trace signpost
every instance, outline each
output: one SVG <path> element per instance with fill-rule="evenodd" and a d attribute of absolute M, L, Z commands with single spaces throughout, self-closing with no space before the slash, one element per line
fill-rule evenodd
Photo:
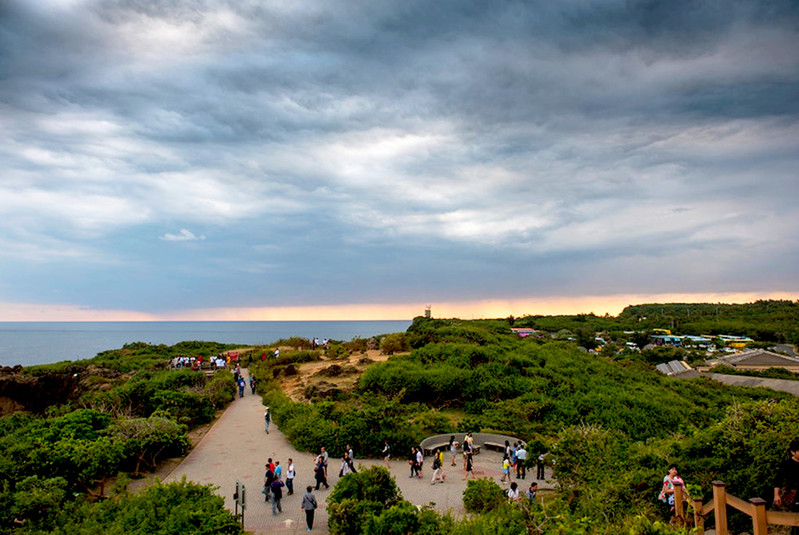
<path fill-rule="evenodd" d="M 241 509 L 241 517 L 242 531 L 244 528 L 244 512 L 246 508 L 246 489 L 244 484 L 240 480 L 236 480 L 236 485 L 235 492 L 233 496 L 235 504 L 235 514 L 237 518 L 239 515 L 238 510 L 240 505 Z"/>

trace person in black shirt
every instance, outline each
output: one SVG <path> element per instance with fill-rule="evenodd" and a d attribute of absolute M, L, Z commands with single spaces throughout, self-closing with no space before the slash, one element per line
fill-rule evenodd
<path fill-rule="evenodd" d="M 775 507 L 785 506 L 793 512 L 799 512 L 799 499 L 797 499 L 797 493 L 799 490 L 799 439 L 794 439 L 789 446 L 790 457 L 786 459 L 780 464 L 774 483 L 774 497 L 773 502 Z M 799 526 L 794 526 L 791 531 L 791 535 L 799 535 Z"/>

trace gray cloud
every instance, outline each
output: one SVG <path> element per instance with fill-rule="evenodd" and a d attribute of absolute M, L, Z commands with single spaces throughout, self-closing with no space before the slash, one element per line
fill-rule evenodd
<path fill-rule="evenodd" d="M 799 64 L 796 2 L 699 2 L 346 2 L 114 2 L 97 0 L 53 5 L 31 1 L 6 3 L 0 16 L 0 106 L 5 133 L 0 142 L 0 251 L 0 301 L 77 303 L 85 306 L 162 310 L 176 307 L 245 306 L 501 297 L 671 291 L 797 290 L 799 280 L 784 263 L 798 254 L 794 200 L 797 194 Z"/>

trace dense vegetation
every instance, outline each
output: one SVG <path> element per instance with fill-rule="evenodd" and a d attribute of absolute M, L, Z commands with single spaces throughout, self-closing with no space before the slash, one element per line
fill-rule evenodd
<path fill-rule="evenodd" d="M 240 526 L 207 487 L 184 483 L 157 485 L 136 496 L 128 496 L 124 489 L 125 474 L 137 475 L 141 472 L 154 469 L 162 458 L 184 454 L 188 445 L 187 430 L 212 421 L 216 411 L 234 398 L 235 388 L 231 373 L 222 371 L 208 379 L 201 373 L 188 370 L 163 369 L 171 357 L 215 353 L 222 347 L 214 343 L 189 342 L 170 347 L 132 344 L 119 350 L 102 352 L 96 359 L 25 369 L 25 374 L 71 385 L 77 394 L 67 403 L 50 405 L 44 413 L 17 412 L 0 420 L 0 533 L 240 533 Z"/>
<path fill-rule="evenodd" d="M 626 307 L 618 316 L 597 316 L 593 314 L 580 314 L 572 316 L 527 316 L 515 319 L 510 318 L 516 327 L 530 327 L 552 332 L 566 329 L 576 333 L 582 330 L 593 332 L 616 332 L 649 330 L 656 328 L 663 328 L 689 335 L 710 335 L 725 334 L 747 336 L 759 341 L 799 343 L 799 301 L 779 300 L 763 300 L 745 304 L 645 304 Z"/>
<path fill-rule="evenodd" d="M 256 360 L 252 367 L 280 428 L 298 449 L 341 451 L 347 443 L 361 453 L 377 455 L 387 439 L 398 456 L 430 434 L 472 431 L 495 431 L 525 438 L 533 455 L 548 450 L 560 488 L 542 504 L 508 504 L 494 482 L 471 481 L 464 497 L 472 514 L 459 520 L 407 503 L 386 471 L 377 467 L 343 477 L 329 497 L 331 533 L 517 534 L 522 533 L 665 535 L 673 531 L 661 522 L 667 514 L 655 498 L 668 463 L 677 462 L 692 494 L 709 493 L 711 479 L 725 480 L 729 494 L 770 498 L 773 472 L 799 428 L 799 403 L 795 397 L 771 391 L 727 386 L 704 379 L 677 380 L 655 373 L 653 364 L 693 354 L 672 348 L 643 349 L 653 328 L 669 328 L 685 334 L 736 334 L 766 342 L 799 341 L 799 302 L 763 301 L 747 305 L 641 305 L 627 308 L 619 317 L 583 315 L 468 321 L 416 318 L 407 332 L 345 342 L 331 341 L 324 358 L 336 360 L 378 346 L 390 359 L 370 365 L 351 389 L 337 391 L 335 396 L 297 403 L 276 388 L 278 379 L 291 376 L 302 363 L 320 360 L 322 352 L 300 337 L 274 343 L 292 349 L 276 359 Z M 240 533 L 239 525 L 209 488 L 186 483 L 158 484 L 133 497 L 125 491 L 126 477 L 151 469 L 164 457 L 183 453 L 188 445 L 187 430 L 210 421 L 236 394 L 230 373 L 221 372 L 209 379 L 193 371 L 163 369 L 170 357 L 216 354 L 232 346 L 201 342 L 185 342 L 169 347 L 138 343 L 101 353 L 94 359 L 24 369 L 22 373 L 45 389 L 60 382 L 70 394 L 0 420 L 0 533 Z M 510 331 L 511 326 L 543 329 L 557 336 L 521 339 Z M 593 354 L 577 348 L 595 347 L 600 330 L 611 348 Z"/>
<path fill-rule="evenodd" d="M 703 378 L 680 380 L 662 376 L 640 355 L 623 356 L 585 353 L 573 343 L 520 338 L 510 332 L 507 320 L 461 321 L 417 318 L 404 336 L 412 351 L 369 366 L 354 389 L 333 402 L 294 403 L 275 388 L 266 395 L 280 427 L 298 448 L 312 450 L 324 446 L 335 451 L 349 443 L 359 451 L 377 455 L 386 439 L 400 452 L 429 434 L 469 431 L 495 431 L 519 436 L 531 443 L 533 452 L 550 450 L 560 487 L 554 511 L 563 517 L 576 519 L 570 529 L 586 519 L 585 533 L 617 533 L 634 523 L 656 533 L 655 520 L 664 514 L 655 498 L 669 462 L 678 462 L 691 487 L 709 492 L 711 479 L 726 480 L 729 493 L 746 498 L 754 496 L 770 497 L 769 489 L 775 468 L 799 425 L 799 405 L 795 397 L 767 390 L 725 386 Z M 530 511 L 476 520 L 473 529 L 508 533 L 533 521 Z M 267 382 L 274 376 L 267 366 L 258 371 Z"/>

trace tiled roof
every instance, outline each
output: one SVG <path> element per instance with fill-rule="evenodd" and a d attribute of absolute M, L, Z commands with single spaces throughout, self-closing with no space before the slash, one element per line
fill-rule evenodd
<path fill-rule="evenodd" d="M 719 357 L 707 363 L 712 364 L 722 364 L 732 366 L 799 366 L 799 358 L 783 355 L 760 349 L 747 351 Z"/>

